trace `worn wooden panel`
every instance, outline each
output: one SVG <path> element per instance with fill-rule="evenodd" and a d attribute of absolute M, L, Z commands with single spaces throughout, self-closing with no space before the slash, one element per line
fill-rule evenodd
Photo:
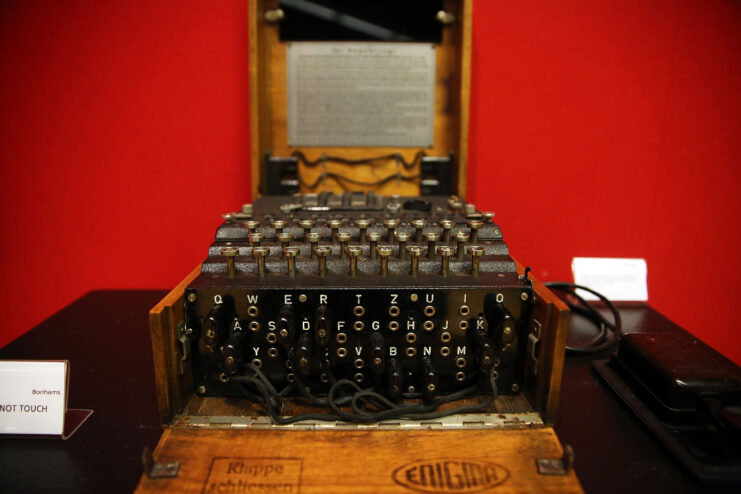
<path fill-rule="evenodd" d="M 364 158 L 400 152 L 408 163 L 420 149 L 414 148 L 355 147 L 310 147 L 303 149 L 289 145 L 287 136 L 286 65 L 286 44 L 279 41 L 278 24 L 264 21 L 264 12 L 277 7 L 277 0 L 257 0 L 250 3 L 249 19 L 250 37 L 250 105 L 252 188 L 253 198 L 260 195 L 259 186 L 266 180 L 262 173 L 262 163 L 267 150 L 276 156 L 289 156 L 296 149 L 302 150 L 311 161 L 325 154 L 352 159 Z M 463 198 L 465 194 L 465 186 L 470 92 L 472 5 L 471 0 L 446 0 L 445 9 L 455 14 L 457 21 L 443 30 L 443 41 L 436 46 L 436 74 L 433 147 L 422 149 L 430 156 L 447 156 L 452 150 L 455 154 L 455 167 L 454 190 Z M 328 162 L 327 171 L 347 176 L 362 182 L 373 182 L 398 172 L 395 159 L 372 166 L 349 166 Z M 419 195 L 419 183 L 392 180 L 381 186 L 347 186 L 353 190 L 371 190 L 384 195 Z M 323 172 L 322 166 L 310 167 L 300 166 L 299 172 L 306 183 L 313 183 Z M 330 179 L 313 191 L 302 186 L 303 193 L 324 190 L 339 192 L 344 190 L 337 182 Z M 406 176 L 418 175 L 421 168 L 417 164 L 413 169 L 401 171 Z"/>
<path fill-rule="evenodd" d="M 181 463 L 179 477 L 171 479 L 151 479 L 143 475 L 136 493 L 170 492 L 193 493 L 246 492 L 253 493 L 283 492 L 288 493 L 334 493 L 487 492 L 510 493 L 518 492 L 559 493 L 583 492 L 573 470 L 565 476 L 542 475 L 537 472 L 536 458 L 560 458 L 563 451 L 552 428 L 494 431 L 283 431 L 205 430 L 174 428 L 166 431 L 154 454 L 158 462 L 177 461 Z"/>
<path fill-rule="evenodd" d="M 166 426 L 184 407 L 193 392 L 192 376 L 190 366 L 186 365 L 186 372 L 181 376 L 180 371 L 180 359 L 182 352 L 178 338 L 177 330 L 183 319 L 183 296 L 185 287 L 201 272 L 200 264 L 179 284 L 160 301 L 149 313 L 150 329 L 158 404 L 161 423 Z"/>
<path fill-rule="evenodd" d="M 539 280 L 530 275 L 536 297 L 533 315 L 533 324 L 541 324 L 541 338 L 536 349 L 538 361 L 538 369 L 537 374 L 533 374 L 533 361 L 527 355 L 524 389 L 535 409 L 540 413 L 545 423 L 550 425 L 554 424 L 559 401 L 565 354 L 566 341 L 570 318 L 570 312 L 566 304 L 562 301 Z M 525 267 L 515 260 L 518 274 L 523 275 Z"/>

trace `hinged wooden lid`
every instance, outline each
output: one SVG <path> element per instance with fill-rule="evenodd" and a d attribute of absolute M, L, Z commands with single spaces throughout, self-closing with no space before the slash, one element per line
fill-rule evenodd
<path fill-rule="evenodd" d="M 172 492 L 187 493 L 219 493 L 223 492 L 268 493 L 410 493 L 421 492 L 462 494 L 486 492 L 582 493 L 581 486 L 552 428 L 485 431 L 385 431 L 381 430 L 319 431 L 272 430 L 268 431 L 167 429 L 154 452 L 155 464 L 179 469 L 177 476 L 155 478 L 143 474 L 136 493 Z M 540 464 L 553 465 L 544 470 Z"/>
<path fill-rule="evenodd" d="M 444 10 L 437 14 L 442 24 L 442 41 L 435 45 L 434 134 L 432 145 L 424 148 L 405 147 L 331 146 L 302 147 L 289 145 L 287 126 L 287 88 L 286 43 L 280 40 L 280 17 L 278 0 L 257 0 L 250 3 L 249 21 L 250 35 L 250 107 L 252 186 L 253 197 L 266 194 L 277 193 L 356 190 L 371 190 L 384 195 L 408 195 L 452 193 L 465 198 L 469 102 L 472 13 L 472 0 L 443 0 Z M 295 174 L 295 164 L 267 162 L 266 156 L 290 158 L 295 151 L 301 151 L 308 160 L 318 160 L 324 155 L 353 159 L 361 159 L 399 153 L 405 161 L 412 162 L 421 150 L 430 158 L 424 165 L 417 162 L 410 168 L 401 167 L 394 157 L 373 164 L 352 166 L 328 161 L 325 166 L 308 167 L 299 161 L 298 172 L 302 186 L 298 186 Z M 444 165 L 452 155 L 451 169 L 438 168 L 439 161 Z M 352 178 L 354 182 L 332 179 L 333 174 Z M 414 179 L 400 181 L 398 174 Z M 283 187 L 275 189 L 283 178 Z M 286 181 L 286 172 L 293 178 Z M 319 181 L 315 188 L 307 187 Z M 443 176 L 435 176 L 440 169 Z"/>

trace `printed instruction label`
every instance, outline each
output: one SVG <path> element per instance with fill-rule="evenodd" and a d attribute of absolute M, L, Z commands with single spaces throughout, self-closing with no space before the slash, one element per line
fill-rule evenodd
<path fill-rule="evenodd" d="M 371 146 L 394 147 L 426 147 L 433 145 L 434 131 L 435 70 L 435 45 L 430 43 L 314 42 L 293 42 L 287 44 L 287 113 L 288 141 L 290 146 Z"/>
<path fill-rule="evenodd" d="M 67 390 L 67 373 L 68 361 L 0 361 L 0 434 L 31 434 L 62 435 L 64 430 Z"/>
<path fill-rule="evenodd" d="M 619 258 L 597 258 L 575 257 L 572 262 L 572 269 L 575 283 L 592 289 L 600 293 L 612 301 L 648 301 L 647 282 L 647 265 L 645 259 Z M 597 300 L 596 296 L 584 291 L 579 291 L 579 294 L 588 300 Z"/>

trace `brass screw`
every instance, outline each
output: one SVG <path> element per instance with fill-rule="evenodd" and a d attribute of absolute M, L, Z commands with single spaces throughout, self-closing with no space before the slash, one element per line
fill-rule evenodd
<path fill-rule="evenodd" d="M 370 220 L 361 218 L 354 221 L 354 223 L 359 229 L 359 242 L 364 243 L 366 240 L 366 236 L 367 228 L 370 226 L 371 222 Z"/>
<path fill-rule="evenodd" d="M 433 259 L 435 256 L 436 242 L 440 239 L 440 235 L 437 233 L 430 232 L 423 234 L 428 243 L 428 259 Z"/>
<path fill-rule="evenodd" d="M 226 261 L 227 273 L 229 278 L 235 278 L 235 258 L 238 254 L 238 249 L 234 247 L 226 247 L 219 250 L 222 256 L 226 257 Z"/>
<path fill-rule="evenodd" d="M 493 218 L 495 215 L 495 213 L 493 212 L 482 212 L 483 221 L 486 223 L 487 222 L 493 222 Z"/>
<path fill-rule="evenodd" d="M 287 259 L 288 269 L 288 273 L 291 278 L 295 277 L 295 257 L 299 254 L 300 250 L 299 247 L 293 247 L 285 246 L 282 250 L 284 255 Z"/>
<path fill-rule="evenodd" d="M 471 242 L 478 242 L 478 231 L 483 225 L 483 221 L 479 220 L 469 220 L 468 225 L 471 230 Z"/>
<path fill-rule="evenodd" d="M 452 227 L 455 226 L 455 221 L 445 219 L 440 221 L 440 224 L 443 230 L 442 242 L 446 244 L 450 242 L 450 232 Z"/>
<path fill-rule="evenodd" d="M 310 232 L 313 227 L 314 227 L 315 223 L 312 219 L 307 219 L 299 221 L 299 225 L 304 231 L 304 237 Z"/>
<path fill-rule="evenodd" d="M 442 259 L 441 270 L 441 274 L 444 276 L 448 276 L 449 272 L 449 260 L 450 256 L 454 253 L 454 248 L 446 245 L 438 246 L 437 251 L 441 255 Z"/>
<path fill-rule="evenodd" d="M 411 235 L 408 233 L 398 232 L 394 235 L 396 239 L 399 244 L 399 257 L 402 261 L 406 259 L 406 245 Z"/>
<path fill-rule="evenodd" d="M 428 223 L 422 219 L 412 220 L 412 224 L 415 228 L 416 236 L 416 240 L 415 238 L 416 243 L 421 243 L 423 240 L 423 232 L 424 228 Z"/>
<path fill-rule="evenodd" d="M 259 227 L 260 222 L 255 220 L 249 220 L 244 222 L 243 223 L 243 227 L 248 230 L 247 231 L 248 235 L 255 232 L 257 227 Z"/>
<path fill-rule="evenodd" d="M 502 331 L 503 331 L 503 337 L 502 339 L 506 342 L 508 342 L 512 340 L 513 332 L 512 328 L 508 326 L 505 326 Z"/>
<path fill-rule="evenodd" d="M 255 232 L 248 235 L 248 239 L 253 248 L 258 247 L 260 247 L 261 243 L 264 239 L 264 235 L 261 233 Z"/>
<path fill-rule="evenodd" d="M 469 240 L 469 235 L 462 231 L 459 231 L 455 236 L 457 244 L 456 249 L 457 259 L 462 261 L 465 251 L 465 245 Z"/>
<path fill-rule="evenodd" d="M 331 254 L 331 247 L 324 245 L 326 246 L 318 246 L 313 250 L 319 258 L 319 273 L 321 277 L 326 277 L 327 271 L 327 262 L 326 257 Z"/>
<path fill-rule="evenodd" d="M 391 246 L 383 245 L 384 246 L 379 246 L 375 249 L 380 257 L 380 273 L 382 276 L 386 276 L 388 272 L 388 257 L 392 254 L 393 250 Z"/>
<path fill-rule="evenodd" d="M 376 232 L 371 232 L 366 235 L 369 240 L 370 244 L 370 256 L 373 261 L 377 258 L 377 244 L 380 239 L 381 235 Z"/>
<path fill-rule="evenodd" d="M 320 239 L 320 234 L 316 232 L 311 232 L 306 234 L 306 240 L 310 243 L 311 257 L 313 260 L 315 257 L 315 253 L 318 243 Z"/>
<path fill-rule="evenodd" d="M 357 275 L 357 260 L 358 256 L 360 256 L 362 252 L 362 248 L 359 246 L 348 246 L 346 248 L 347 254 L 350 258 L 350 275 L 354 277 Z"/>
<path fill-rule="evenodd" d="M 450 208 L 454 213 L 463 209 L 463 202 L 458 198 L 454 196 L 449 199 L 448 203 Z"/>
<path fill-rule="evenodd" d="M 252 254 L 255 258 L 257 262 L 258 270 L 258 275 L 261 279 L 265 277 L 265 258 L 269 253 L 269 247 L 264 247 L 256 246 L 252 248 Z"/>
<path fill-rule="evenodd" d="M 474 277 L 479 275 L 480 258 L 484 255 L 485 251 L 484 247 L 480 246 L 468 246 L 468 252 L 471 256 L 472 260 L 472 264 L 471 273 Z"/>
<path fill-rule="evenodd" d="M 332 219 L 334 220 L 329 220 L 327 223 L 328 225 L 331 229 L 331 241 L 334 242 L 339 229 L 342 225 L 342 220 L 336 219 Z"/>
<path fill-rule="evenodd" d="M 278 239 L 281 243 L 281 246 L 284 248 L 288 247 L 291 240 L 292 242 L 293 238 L 293 234 L 287 232 L 283 232 L 278 235 Z"/>
<path fill-rule="evenodd" d="M 411 275 L 416 277 L 418 275 L 419 259 L 423 252 L 423 247 L 415 245 L 409 245 L 406 249 L 409 253 L 411 257 Z"/>
<path fill-rule="evenodd" d="M 383 221 L 388 230 L 387 235 L 387 239 L 390 243 L 393 240 L 396 229 L 401 221 L 397 219 L 387 219 Z"/>
<path fill-rule="evenodd" d="M 349 241 L 351 240 L 352 236 L 349 232 L 338 232 L 336 236 L 338 241 L 340 242 L 341 258 L 346 260 L 347 256 L 345 250 Z"/>
<path fill-rule="evenodd" d="M 276 231 L 276 237 L 281 233 L 286 224 L 286 222 L 282 220 L 271 220 L 270 222 L 273 227 Z"/>

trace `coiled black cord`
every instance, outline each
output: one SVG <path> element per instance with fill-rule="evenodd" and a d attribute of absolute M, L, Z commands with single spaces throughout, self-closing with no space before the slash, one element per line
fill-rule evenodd
<path fill-rule="evenodd" d="M 479 386 L 474 385 L 450 394 L 444 395 L 425 403 L 401 404 L 395 403 L 372 388 L 364 389 L 352 381 L 344 379 L 334 382 L 331 386 L 326 399 L 320 398 L 312 394 L 300 377 L 296 376 L 296 381 L 288 387 L 290 391 L 298 390 L 311 406 L 331 408 L 334 413 L 305 413 L 293 416 L 281 416 L 282 400 L 286 393 L 278 393 L 261 369 L 251 364 L 245 364 L 246 375 L 232 376 L 231 380 L 240 383 L 243 392 L 247 398 L 262 405 L 275 423 L 285 425 L 307 420 L 322 421 L 343 421 L 365 423 L 394 419 L 429 420 L 460 413 L 470 413 L 487 409 L 493 404 L 497 394 L 497 387 L 492 373 L 480 375 L 487 377 L 490 390 L 485 399 L 473 404 L 461 406 L 446 410 L 436 410 L 441 405 L 465 398 L 473 394 Z M 343 409 L 349 405 L 351 411 Z M 350 393 L 340 393 L 349 389 Z"/>
<path fill-rule="evenodd" d="M 598 329 L 598 335 L 587 343 L 580 346 L 571 346 L 567 345 L 566 350 L 568 354 L 581 355 L 601 352 L 611 347 L 618 341 L 622 334 L 622 323 L 619 311 L 615 305 L 603 295 L 592 289 L 584 286 L 566 282 L 549 282 L 544 285 L 550 289 L 564 293 L 577 300 L 579 304 L 574 304 L 567 300 L 565 302 L 573 313 L 580 314 L 593 323 Z M 614 321 L 610 322 L 588 302 L 575 291 L 578 289 L 584 290 L 598 297 L 612 313 Z"/>

